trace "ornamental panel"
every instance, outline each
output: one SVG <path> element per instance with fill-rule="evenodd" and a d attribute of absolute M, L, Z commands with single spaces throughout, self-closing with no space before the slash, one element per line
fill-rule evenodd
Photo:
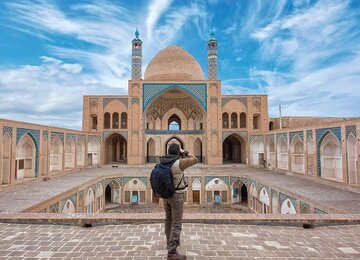
<path fill-rule="evenodd" d="M 193 96 L 197 101 L 201 104 L 205 111 L 207 110 L 207 101 L 206 84 L 199 83 L 189 84 L 178 84 L 174 83 L 172 84 L 150 83 L 147 83 L 143 84 L 143 112 L 151 102 L 153 100 L 157 97 L 158 97 L 163 93 L 173 88 L 177 88 L 186 92 Z"/>

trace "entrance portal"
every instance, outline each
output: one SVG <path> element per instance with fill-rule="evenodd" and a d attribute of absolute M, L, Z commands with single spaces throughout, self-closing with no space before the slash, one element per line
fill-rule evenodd
<path fill-rule="evenodd" d="M 127 161 L 127 142 L 125 138 L 119 134 L 115 133 L 110 136 L 107 138 L 105 146 L 106 144 L 105 151 L 106 151 L 105 158 L 105 163 L 126 163 Z"/>
<path fill-rule="evenodd" d="M 245 141 L 241 136 L 236 134 L 233 134 L 229 136 L 223 141 L 223 163 L 240 163 L 245 164 L 246 162 L 246 145 Z"/>

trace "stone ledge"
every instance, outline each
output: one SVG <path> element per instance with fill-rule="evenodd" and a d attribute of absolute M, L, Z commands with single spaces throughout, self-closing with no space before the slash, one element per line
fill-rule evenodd
<path fill-rule="evenodd" d="M 309 225 L 313 226 L 334 225 L 350 225 L 360 224 L 360 214 L 299 214 L 295 215 L 273 214 L 214 214 L 208 213 L 204 214 L 194 213 L 184 213 L 183 223 L 225 224 L 236 224 L 259 225 L 271 225 L 294 226 Z M 75 225 L 85 226 L 89 226 L 113 224 L 133 224 L 156 223 L 162 223 L 165 217 L 165 213 L 104 213 L 88 214 L 84 213 L 68 214 L 34 213 L 22 213 L 18 214 L 0 214 L 0 222 L 6 223 L 46 224 Z"/>

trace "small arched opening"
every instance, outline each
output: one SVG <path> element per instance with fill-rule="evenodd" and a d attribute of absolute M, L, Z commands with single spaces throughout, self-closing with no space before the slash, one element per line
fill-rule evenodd
<path fill-rule="evenodd" d="M 104 113 L 104 129 L 110 129 L 110 114 L 111 113 L 108 112 Z"/>
<path fill-rule="evenodd" d="M 228 129 L 229 127 L 229 114 L 225 112 L 225 113 L 222 114 L 222 124 L 224 129 Z"/>
<path fill-rule="evenodd" d="M 113 134 L 107 138 L 105 145 L 105 150 L 106 154 L 105 163 L 121 163 L 126 164 L 127 160 L 127 142 L 125 138 L 121 135 L 117 133 Z"/>
<path fill-rule="evenodd" d="M 339 141 L 333 133 L 327 132 L 320 142 L 320 146 L 321 168 L 321 177 L 338 181 L 342 181 L 343 179 L 342 171 L 341 154 L 341 145 Z"/>
<path fill-rule="evenodd" d="M 232 113 L 231 116 L 231 128 L 238 128 L 238 117 L 237 113 Z"/>
<path fill-rule="evenodd" d="M 116 111 L 114 114 L 113 112 L 112 119 L 112 128 L 114 129 L 118 129 L 119 127 L 119 115 Z"/>
<path fill-rule="evenodd" d="M 175 114 L 171 115 L 168 121 L 168 130 L 181 130 L 181 119 Z"/>
<path fill-rule="evenodd" d="M 240 115 L 240 128 L 245 128 L 247 127 L 246 120 L 246 113 L 244 112 L 243 111 Z"/>

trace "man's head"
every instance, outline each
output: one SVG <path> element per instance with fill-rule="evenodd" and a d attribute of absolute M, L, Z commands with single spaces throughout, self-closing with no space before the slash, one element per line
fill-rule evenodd
<path fill-rule="evenodd" d="M 170 144 L 170 145 L 168 149 L 168 154 L 177 155 L 181 154 L 180 153 L 180 146 L 178 144 L 174 143 Z"/>

